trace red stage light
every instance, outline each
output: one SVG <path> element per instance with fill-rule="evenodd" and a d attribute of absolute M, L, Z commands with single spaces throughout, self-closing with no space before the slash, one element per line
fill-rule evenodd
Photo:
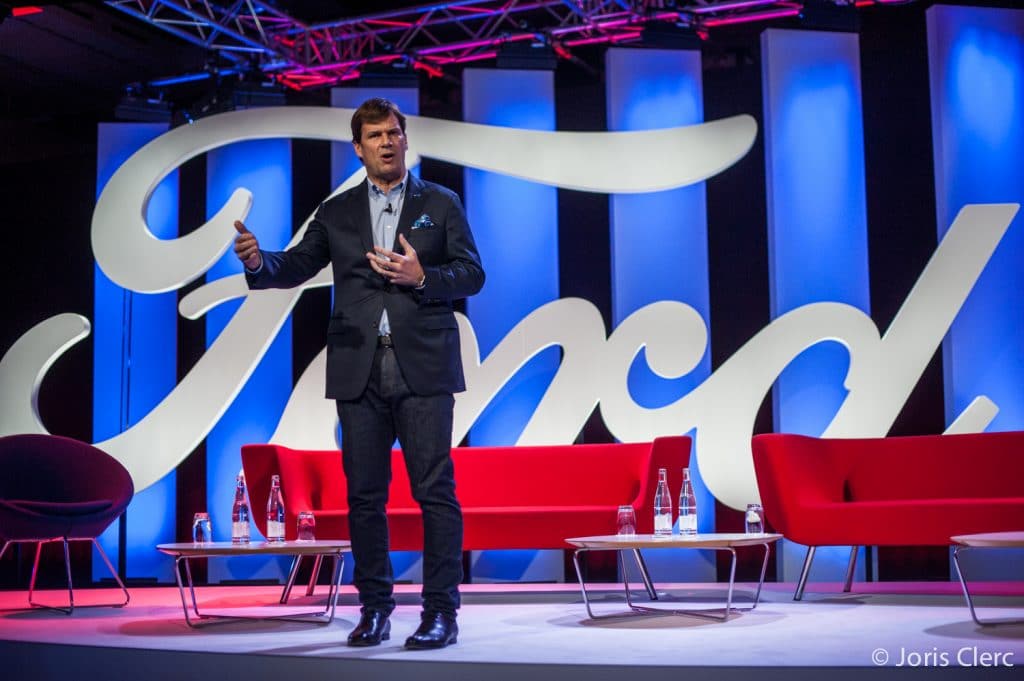
<path fill-rule="evenodd" d="M 25 6 L 21 7 L 16 7 L 12 9 L 12 17 L 17 18 L 42 13 L 43 9 L 37 6 Z"/>

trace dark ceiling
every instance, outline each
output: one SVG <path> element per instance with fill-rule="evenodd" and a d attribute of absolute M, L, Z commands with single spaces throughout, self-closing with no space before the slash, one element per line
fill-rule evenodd
<path fill-rule="evenodd" d="M 17 130 L 26 125 L 53 125 L 55 121 L 90 123 L 113 118 L 117 104 L 133 84 L 146 83 L 186 73 L 217 72 L 217 57 L 205 49 L 95 0 L 63 2 L 0 0 L 0 127 L 1 163 L 10 163 L 11 152 L 19 143 Z M 348 17 L 363 17 L 401 8 L 423 7 L 427 0 L 375 0 L 371 2 L 344 2 L 324 0 L 277 0 L 274 4 L 285 13 L 305 23 L 333 21 Z M 178 110 L 188 110 L 210 94 L 209 80 L 160 92 Z M 305 103 L 327 98 L 324 91 L 301 94 L 289 93 L 289 101 Z M 947 0 L 952 4 L 1015 5 L 1015 0 Z M 717 31 L 704 49 L 706 63 L 715 61 L 714 50 L 722 48 Z M 887 4 L 861 11 L 884 13 L 901 0 L 875 0 Z M 684 0 L 635 0 L 641 6 L 659 6 Z M 904 0 L 922 11 L 934 0 Z M 763 24 L 744 25 L 754 41 Z M 590 62 L 600 65 L 600 48 L 590 52 Z M 587 69 L 588 54 L 580 50 L 584 59 L 574 58 L 577 65 Z M 808 2 L 845 4 L 849 0 L 802 0 Z M 688 4 L 704 4 L 704 0 L 685 0 Z M 29 5 L 42 11 L 25 12 Z"/>
<path fill-rule="evenodd" d="M 205 50 L 107 6 L 97 0 L 73 2 L 18 1 L 0 3 L 0 50 L 0 120 L 45 119 L 78 115 L 108 115 L 129 85 L 192 71 L 202 71 L 211 57 Z M 289 0 L 273 3 L 294 17 L 307 23 L 423 4 L 404 0 L 376 0 L 372 2 L 333 2 L 326 0 Z M 21 14 L 27 6 L 43 10 L 30 14 Z"/>

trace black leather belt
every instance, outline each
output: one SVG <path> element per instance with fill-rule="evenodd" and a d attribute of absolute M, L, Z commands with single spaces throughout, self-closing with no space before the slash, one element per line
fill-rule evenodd
<path fill-rule="evenodd" d="M 385 347 L 389 348 L 393 347 L 392 335 L 378 335 L 378 347 Z"/>

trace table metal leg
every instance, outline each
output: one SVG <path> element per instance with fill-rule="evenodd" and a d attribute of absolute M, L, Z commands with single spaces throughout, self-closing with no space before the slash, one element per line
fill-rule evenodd
<path fill-rule="evenodd" d="M 192 622 L 189 616 L 188 606 L 186 600 L 184 587 L 181 577 L 181 569 L 183 562 L 188 573 L 188 582 L 190 590 L 193 588 L 190 570 L 188 570 L 188 558 L 184 556 L 179 556 L 175 559 L 174 570 L 175 576 L 179 591 L 186 623 L 190 627 L 196 628 L 197 625 Z M 194 593 L 194 589 L 192 592 L 193 606 L 196 607 Z M 198 609 L 196 608 L 196 614 L 198 615 Z"/>
<path fill-rule="evenodd" d="M 973 600 L 971 595 L 959 561 L 959 554 L 962 550 L 965 551 L 970 547 L 963 545 L 958 545 L 954 550 L 953 554 L 954 562 L 959 580 L 973 621 L 980 626 L 996 626 L 1010 624 L 1020 624 L 1024 623 L 1024 619 L 988 620 L 982 620 L 977 616 Z"/>
<path fill-rule="evenodd" d="M 639 549 L 633 549 L 634 558 L 638 566 L 643 583 L 651 600 L 658 600 L 658 596 L 651 579 L 645 562 Z"/>
<path fill-rule="evenodd" d="M 305 612 L 274 616 L 235 615 L 227 614 L 204 614 L 199 611 L 190 566 L 190 556 L 177 556 L 175 563 L 175 574 L 186 622 L 191 628 L 198 628 L 202 625 L 216 624 L 240 620 L 273 620 L 329 624 L 334 618 L 339 597 L 343 571 L 344 557 L 342 553 L 317 554 L 320 561 L 326 555 L 333 559 L 333 574 L 326 605 L 323 610 Z M 190 616 L 185 591 L 185 585 L 181 577 L 181 565 L 184 566 L 188 588 L 191 595 L 194 618 Z M 279 603 L 285 603 L 287 597 L 283 596 Z M 296 556 L 296 561 L 301 557 Z"/>
<path fill-rule="evenodd" d="M 311 574 L 310 580 L 307 587 L 306 596 L 312 596 L 314 593 L 317 580 L 322 565 L 323 555 L 316 555 Z"/>
<path fill-rule="evenodd" d="M 583 601 L 588 614 L 593 619 L 600 619 L 615 616 L 613 615 L 606 615 L 598 616 L 593 613 L 590 604 L 579 560 L 580 555 L 588 551 L 582 548 L 576 550 L 573 555 L 573 560 L 581 590 Z"/>
<path fill-rule="evenodd" d="M 765 551 L 758 585 L 752 605 L 750 610 L 754 610 L 759 602 L 759 600 L 765 578 L 767 566 L 769 561 L 770 546 L 767 542 L 763 546 Z"/>
<path fill-rule="evenodd" d="M 580 548 L 574 552 L 573 559 L 586 611 L 591 619 L 604 619 L 630 616 L 635 614 L 684 615 L 702 617 L 726 622 L 732 613 L 752 611 L 757 607 L 765 578 L 770 551 L 770 543 L 763 543 L 765 552 L 758 584 L 750 607 L 744 608 L 733 607 L 733 599 L 737 558 L 736 550 L 731 547 L 708 547 L 712 550 L 729 551 L 731 556 L 730 574 L 725 609 L 723 615 L 716 615 L 710 610 L 688 610 L 648 607 L 635 604 L 632 599 L 628 579 L 625 570 L 625 562 L 622 554 L 625 549 L 596 549 Z M 592 550 L 615 550 L 623 578 L 623 584 L 626 602 L 631 612 L 594 615 L 579 561 L 581 554 Z"/>
<path fill-rule="evenodd" d="M 291 590 L 296 579 L 298 570 L 301 563 L 302 555 L 295 555 L 292 562 L 279 603 L 286 604 L 289 598 Z"/>
<path fill-rule="evenodd" d="M 185 556 L 184 565 L 193 607 L 196 617 L 201 617 L 198 608 L 194 586 L 194 582 L 190 566 L 190 559 Z"/>
<path fill-rule="evenodd" d="M 331 585 L 328 592 L 327 607 L 329 610 L 329 616 L 326 623 L 330 623 L 334 618 L 337 601 L 340 594 L 340 590 L 343 572 L 344 558 L 343 554 L 333 554 L 333 571 Z M 317 559 L 317 566 L 321 565 L 323 556 L 318 554 Z M 314 572 L 320 568 L 318 566 Z M 327 609 L 325 609 L 325 614 L 327 613 Z"/>

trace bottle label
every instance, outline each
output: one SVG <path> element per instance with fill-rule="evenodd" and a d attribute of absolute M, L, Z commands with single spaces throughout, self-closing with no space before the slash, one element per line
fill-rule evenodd
<path fill-rule="evenodd" d="M 268 520 L 267 525 L 267 539 L 271 541 L 284 541 L 285 532 L 284 523 L 278 521 Z"/>
<path fill-rule="evenodd" d="M 680 515 L 679 521 L 681 534 L 692 535 L 697 533 L 697 517 L 694 513 L 690 515 Z"/>
<path fill-rule="evenodd" d="M 672 531 L 671 514 L 661 514 L 659 515 L 655 515 L 654 520 L 654 533 L 660 535 L 671 534 Z"/>
<path fill-rule="evenodd" d="M 236 543 L 241 543 L 248 542 L 250 538 L 249 526 L 248 522 L 236 522 L 238 521 L 232 523 L 232 541 Z"/>

